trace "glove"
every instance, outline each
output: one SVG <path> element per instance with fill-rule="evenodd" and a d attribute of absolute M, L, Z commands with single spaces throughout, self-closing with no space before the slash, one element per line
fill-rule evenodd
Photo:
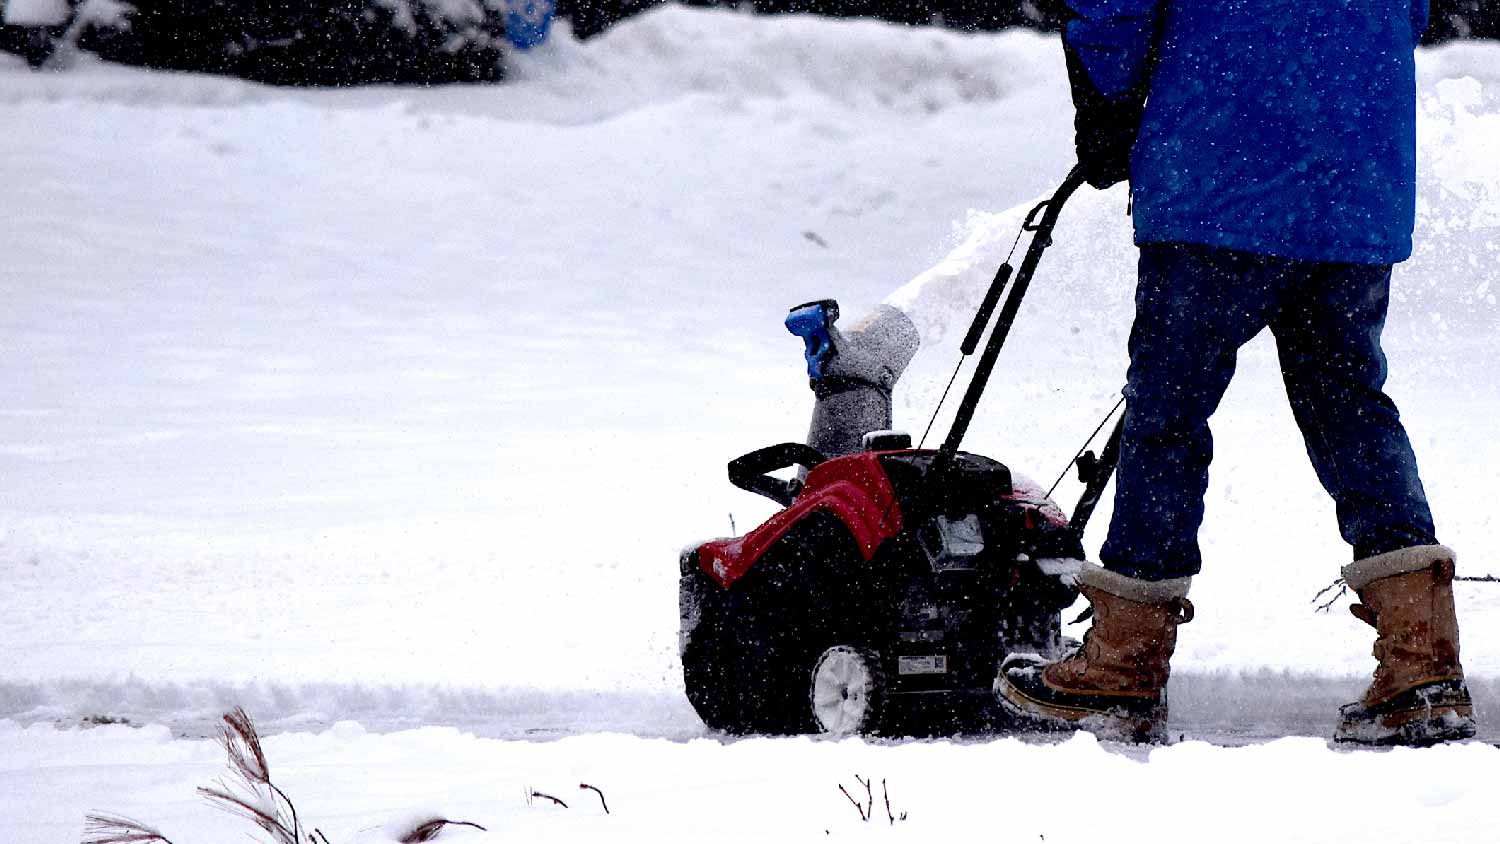
<path fill-rule="evenodd" d="M 1101 93 L 1090 78 L 1079 54 L 1064 38 L 1063 42 L 1075 113 L 1075 143 L 1079 165 L 1083 166 L 1085 182 L 1098 189 L 1103 189 L 1130 178 L 1130 155 L 1139 130 L 1147 94 L 1147 86 L 1144 82 L 1117 98 L 1109 98 Z"/>

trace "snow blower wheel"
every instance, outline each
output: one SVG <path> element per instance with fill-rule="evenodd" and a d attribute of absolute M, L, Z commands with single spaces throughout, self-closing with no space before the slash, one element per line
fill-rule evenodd
<path fill-rule="evenodd" d="M 824 651 L 813 667 L 810 700 L 813 718 L 821 732 L 836 736 L 878 733 L 885 704 L 886 682 L 878 654 L 870 650 L 846 645 L 837 645 Z"/>

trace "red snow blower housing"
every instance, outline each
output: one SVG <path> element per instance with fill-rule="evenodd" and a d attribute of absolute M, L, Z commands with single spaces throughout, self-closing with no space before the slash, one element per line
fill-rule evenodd
<path fill-rule="evenodd" d="M 1118 425 L 1099 459 L 1088 453 L 1077 461 L 1086 490 L 1071 520 L 1037 487 L 994 460 L 958 449 L 1065 199 L 1083 182 L 1076 169 L 1052 197 L 1029 214 L 1023 229 L 1035 233 L 944 444 L 938 449 L 912 449 L 909 435 L 890 431 L 891 388 L 916 351 L 916 330 L 903 313 L 887 306 L 846 334 L 836 329 L 837 304 L 827 300 L 793 308 L 787 328 L 803 338 L 816 403 L 808 442 L 773 445 L 739 457 L 727 465 L 732 484 L 775 500 L 785 508 L 744 536 L 707 542 L 684 551 L 680 561 L 680 651 L 687 697 L 709 727 L 729 733 L 942 733 L 1002 726 L 990 689 L 1001 661 L 1024 654 L 1053 658 L 1063 650 L 1060 615 L 1078 596 L 1072 578 L 1082 559 L 1082 530 L 1114 468 Z M 965 357 L 973 354 L 1013 273 L 1007 261 L 992 282 L 961 348 Z M 787 481 L 770 473 L 796 466 L 802 474 Z"/>

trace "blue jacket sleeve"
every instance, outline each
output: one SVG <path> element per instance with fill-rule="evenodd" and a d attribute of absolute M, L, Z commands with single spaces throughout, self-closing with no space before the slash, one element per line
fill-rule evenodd
<path fill-rule="evenodd" d="M 1092 81 L 1103 95 L 1112 98 L 1121 96 L 1146 80 L 1150 51 L 1164 0 L 1067 0 L 1067 4 L 1078 16 L 1067 24 L 1064 36 L 1069 46 L 1077 51 Z M 1425 13 L 1426 0 L 1413 0 L 1414 4 L 1422 5 Z"/>
<path fill-rule="evenodd" d="M 1413 44 L 1419 43 L 1429 24 L 1430 12 L 1429 0 L 1412 0 L 1411 11 L 1411 23 L 1413 39 Z"/>

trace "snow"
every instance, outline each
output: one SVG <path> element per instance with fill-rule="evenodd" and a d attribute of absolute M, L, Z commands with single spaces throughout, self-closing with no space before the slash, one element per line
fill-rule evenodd
<path fill-rule="evenodd" d="M 1371 668 L 1368 630 L 1339 607 L 1318 614 L 1309 603 L 1348 557 L 1301 448 L 1265 337 L 1248 345 L 1220 416 L 1194 622 L 1183 628 L 1173 682 L 1173 730 L 1235 744 L 1285 732 L 1311 736 L 1234 749 L 1189 742 L 1146 752 L 1092 741 L 832 742 L 799 739 L 722 742 L 706 733 L 682 697 L 676 654 L 676 551 L 768 515 L 770 505 L 725 483 L 723 462 L 754 447 L 803 436 L 810 406 L 799 342 L 780 327 L 787 306 L 833 295 L 851 320 L 885 299 L 907 307 L 925 339 L 898 392 L 897 425 L 919 434 L 953 365 L 967 319 L 1027 210 L 1062 177 L 1072 156 L 1065 84 L 1054 42 L 1029 32 L 974 36 L 872 23 L 663 7 L 581 45 L 559 27 L 549 45 L 519 56 L 506 86 L 309 92 L 78 62 L 65 73 L 36 73 L 0 54 L 0 255 L 0 572 L 0 841 L 75 839 L 87 810 L 116 811 L 156 825 L 180 844 L 241 834 L 192 793 L 222 773 L 222 753 L 209 740 L 218 713 L 242 704 L 260 721 L 277 780 L 335 842 L 392 840 L 387 826 L 430 811 L 490 829 L 447 828 L 442 840 L 816 836 L 994 831 L 1005 840 L 1157 839 L 1156 807 L 1170 803 L 1174 826 L 1231 840 L 1467 841 L 1500 818 L 1477 785 L 1496 762 L 1489 744 L 1376 754 L 1331 751 L 1321 737 Z M 1500 342 L 1494 273 L 1500 236 L 1500 46 L 1471 43 L 1419 54 L 1420 212 L 1415 259 L 1399 268 L 1388 336 L 1393 393 L 1411 430 L 1443 540 L 1458 550 L 1460 575 L 1492 574 L 1495 360 Z M 1111 406 L 1122 381 L 1133 272 L 1124 192 L 1082 190 L 1068 206 L 967 444 L 1048 482 Z M 1465 653 L 1486 739 L 1500 675 L 1494 584 L 1458 584 Z M 887 778 L 904 823 L 864 825 L 838 790 L 858 773 Z M 579 799 L 568 811 L 521 799 L 526 786 Z M 575 791 L 580 778 L 606 790 L 611 816 Z M 1095 549 L 1109 513 L 1105 497 L 1086 545 Z M 119 717 L 137 726 L 76 727 Z"/>
<path fill-rule="evenodd" d="M 10 0 L 0 11 L 0 22 L 11 25 L 42 26 L 50 26 L 60 24 L 67 20 L 69 9 L 66 0 Z"/>
<path fill-rule="evenodd" d="M 321 733 L 283 733 L 263 741 L 272 779 L 294 801 L 302 824 L 323 830 L 330 841 L 363 844 L 395 842 L 402 827 L 432 816 L 480 824 L 486 831 L 449 826 L 439 840 L 460 841 L 766 841 L 866 837 L 919 842 L 981 836 L 1015 842 L 1159 841 L 1165 828 L 1224 841 L 1474 841 L 1496 818 L 1485 776 L 1500 752 L 1484 744 L 1379 753 L 1329 751 L 1322 739 L 1292 738 L 1230 750 L 1194 741 L 1141 752 L 1118 752 L 1083 734 L 1045 745 L 1005 739 L 980 744 L 918 743 L 891 745 L 799 739 L 670 742 L 622 735 L 592 735 L 542 743 L 479 738 L 440 726 L 380 735 L 344 721 Z M 0 724 L 0 783 L 16 807 L 27 806 L 26 823 L 7 823 L 7 841 L 61 841 L 76 833 L 84 813 L 102 808 L 154 825 L 175 842 L 226 840 L 250 827 L 206 805 L 192 790 L 222 774 L 222 753 L 214 743 L 173 740 L 165 728 L 106 727 L 68 731 Z M 838 789 L 840 784 L 865 803 L 857 776 L 873 781 L 874 818 L 866 823 Z M 568 808 L 526 796 L 534 791 L 560 798 Z M 593 785 L 603 792 L 608 814 L 596 795 L 578 785 Z"/>

